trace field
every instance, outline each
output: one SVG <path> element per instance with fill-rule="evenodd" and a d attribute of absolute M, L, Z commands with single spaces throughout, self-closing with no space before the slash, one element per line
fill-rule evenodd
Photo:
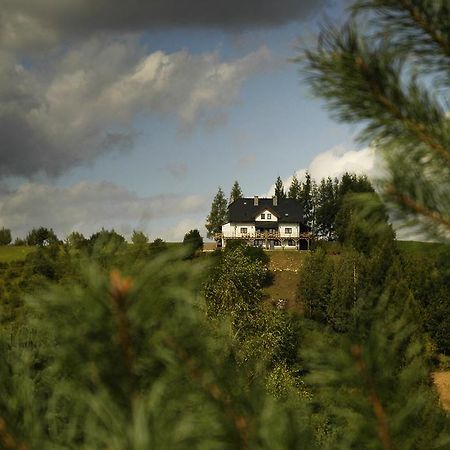
<path fill-rule="evenodd" d="M 407 254 L 409 253 L 412 254 L 428 255 L 437 256 L 447 251 L 448 253 L 448 247 L 443 244 L 439 243 L 428 242 L 412 241 L 400 241 L 402 240 L 396 242 L 399 250 Z"/>
<path fill-rule="evenodd" d="M 12 261 L 23 260 L 28 254 L 34 250 L 34 247 L 22 246 L 0 246 L 0 263 L 7 263 Z"/>
<path fill-rule="evenodd" d="M 285 300 L 289 306 L 294 306 L 298 281 L 298 273 L 304 259 L 308 252 L 303 251 L 285 250 L 286 251 L 276 250 L 267 252 L 270 258 L 270 262 L 269 267 L 274 276 L 273 284 L 264 290 L 267 296 L 272 300 Z"/>

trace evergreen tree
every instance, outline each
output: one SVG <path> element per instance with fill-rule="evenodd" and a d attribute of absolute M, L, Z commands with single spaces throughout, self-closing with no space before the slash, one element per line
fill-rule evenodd
<path fill-rule="evenodd" d="M 233 185 L 231 190 L 229 202 L 230 204 L 237 200 L 238 199 L 243 197 L 243 195 L 242 190 L 237 180 L 236 180 Z"/>
<path fill-rule="evenodd" d="M 337 193 L 337 182 L 329 177 L 325 179 L 322 179 L 318 187 L 317 194 L 316 219 L 316 231 L 321 236 L 328 239 L 333 239 L 335 236 L 335 218 L 338 210 Z"/>
<path fill-rule="evenodd" d="M 284 188 L 283 183 L 280 176 L 278 176 L 275 185 L 275 192 L 274 194 L 279 200 L 284 199 L 286 198 L 286 194 Z"/>
<path fill-rule="evenodd" d="M 207 235 L 209 238 L 213 238 L 215 233 L 221 233 L 221 226 L 227 222 L 227 201 L 224 194 L 223 190 L 219 187 L 218 191 L 214 198 L 212 203 L 210 212 L 206 219 L 206 223 L 205 226 L 208 232 Z"/>
<path fill-rule="evenodd" d="M 313 226 L 313 213 L 314 209 L 313 202 L 313 189 L 310 173 L 306 172 L 304 181 L 302 182 L 301 187 L 298 198 L 301 202 L 304 214 L 304 218 L 307 225 L 311 227 Z"/>
<path fill-rule="evenodd" d="M 287 196 L 288 198 L 298 200 L 300 197 L 301 186 L 298 179 L 296 175 L 294 173 L 291 184 L 289 188 Z"/>

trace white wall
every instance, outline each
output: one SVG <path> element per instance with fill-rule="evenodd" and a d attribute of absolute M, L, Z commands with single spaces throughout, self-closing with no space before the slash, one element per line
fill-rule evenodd
<path fill-rule="evenodd" d="M 278 219 L 271 211 L 265 210 L 266 211 L 262 211 L 255 219 L 255 221 L 262 221 L 277 222 L 278 220 Z M 261 218 L 261 214 L 265 214 L 265 218 L 263 219 Z M 271 214 L 271 218 L 269 219 L 267 218 L 267 214 Z"/>
<path fill-rule="evenodd" d="M 299 225 L 296 223 L 281 223 L 283 224 L 279 224 L 279 229 L 280 237 L 284 237 L 287 238 L 294 237 L 292 238 L 298 237 L 300 233 L 299 229 Z M 292 233 L 290 234 L 286 234 L 285 230 L 286 228 L 290 228 L 292 229 Z"/>
<path fill-rule="evenodd" d="M 222 226 L 222 233 L 224 237 L 244 237 L 245 235 L 240 232 L 241 227 L 242 228 L 247 228 L 247 233 L 245 234 L 255 234 L 255 226 L 251 224 L 241 223 L 228 223 Z"/>

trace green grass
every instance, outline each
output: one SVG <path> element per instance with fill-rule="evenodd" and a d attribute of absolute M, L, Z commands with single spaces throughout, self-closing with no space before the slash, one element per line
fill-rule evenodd
<path fill-rule="evenodd" d="M 273 284 L 263 289 L 267 297 L 272 300 L 277 300 L 281 299 L 286 300 L 289 307 L 295 307 L 295 303 L 297 287 L 299 275 L 299 271 L 308 252 L 301 251 L 279 250 L 266 252 L 270 258 L 269 268 L 274 275 Z"/>
<path fill-rule="evenodd" d="M 438 256 L 444 253 L 449 253 L 449 247 L 441 243 L 424 242 L 416 241 L 397 241 L 397 245 L 400 251 L 406 254 L 414 254 L 434 256 Z"/>
<path fill-rule="evenodd" d="M 23 260 L 28 254 L 34 250 L 34 247 L 24 246 L 0 246 L 0 262 L 7 263 L 12 261 Z"/>

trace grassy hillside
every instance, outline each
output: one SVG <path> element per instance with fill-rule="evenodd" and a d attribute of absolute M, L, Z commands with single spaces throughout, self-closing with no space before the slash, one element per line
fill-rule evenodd
<path fill-rule="evenodd" d="M 406 254 L 411 253 L 419 254 L 424 255 L 430 255 L 437 256 L 441 254 L 449 251 L 449 247 L 441 243 L 424 242 L 416 241 L 397 241 L 397 245 L 400 250 Z"/>
<path fill-rule="evenodd" d="M 298 251 L 289 251 L 291 250 L 279 251 L 276 250 L 267 252 L 270 258 L 270 262 L 269 267 L 274 276 L 273 284 L 265 289 L 265 294 L 272 300 L 286 300 L 289 306 L 294 306 L 298 280 L 298 274 L 304 259 L 308 252 Z"/>
<path fill-rule="evenodd" d="M 26 255 L 35 249 L 33 247 L 25 246 L 0 246 L 0 262 L 9 262 L 14 261 L 21 260 L 25 259 Z"/>

